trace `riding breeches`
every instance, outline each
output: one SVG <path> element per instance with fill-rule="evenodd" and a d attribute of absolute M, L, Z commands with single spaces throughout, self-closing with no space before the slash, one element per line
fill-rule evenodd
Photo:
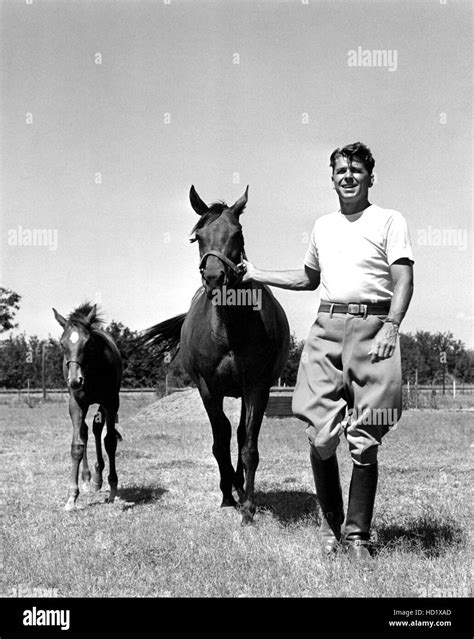
<path fill-rule="evenodd" d="M 321 459 L 329 459 L 335 452 L 343 433 L 346 437 L 353 462 L 358 465 L 368 465 L 376 462 L 378 449 L 383 437 L 399 420 L 402 412 L 401 365 L 399 341 L 392 357 L 372 363 L 369 352 L 374 338 L 382 325 L 382 319 L 377 315 L 357 316 L 346 314 L 332 314 L 320 312 L 310 331 L 302 353 L 292 405 L 294 415 L 308 423 L 307 434 L 314 453 Z"/>

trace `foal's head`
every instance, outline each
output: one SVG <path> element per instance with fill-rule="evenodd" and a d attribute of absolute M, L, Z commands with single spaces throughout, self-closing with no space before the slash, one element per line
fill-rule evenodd
<path fill-rule="evenodd" d="M 85 379 L 85 375 L 89 362 L 92 349 L 92 331 L 100 326 L 102 322 L 98 315 L 96 306 L 89 303 L 85 303 L 73 311 L 67 319 L 60 314 L 53 307 L 53 311 L 56 319 L 63 329 L 63 333 L 60 339 L 60 345 L 62 349 L 67 372 L 67 386 L 73 390 L 79 390 L 83 387 Z"/>
<path fill-rule="evenodd" d="M 212 291 L 224 285 L 233 286 L 241 280 L 241 271 L 238 266 L 242 259 L 244 251 L 244 241 L 239 218 L 245 208 L 248 197 L 248 187 L 243 195 L 230 207 L 223 202 L 218 202 L 208 206 L 201 200 L 193 185 L 190 190 L 190 198 L 191 204 L 196 213 L 200 215 L 200 219 L 193 229 L 194 236 L 190 242 L 198 241 L 201 261 L 200 268 L 203 283 L 208 297 L 212 296 Z"/>

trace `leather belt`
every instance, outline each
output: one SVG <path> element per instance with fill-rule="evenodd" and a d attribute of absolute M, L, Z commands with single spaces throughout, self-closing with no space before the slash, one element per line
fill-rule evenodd
<path fill-rule="evenodd" d="M 368 304 L 351 303 L 347 304 L 325 302 L 321 302 L 318 312 L 340 313 L 366 317 L 368 315 L 388 315 L 390 308 L 390 303 Z"/>

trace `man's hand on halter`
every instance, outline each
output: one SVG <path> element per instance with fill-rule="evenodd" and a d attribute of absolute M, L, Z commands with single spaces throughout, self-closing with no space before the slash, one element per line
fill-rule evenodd
<path fill-rule="evenodd" d="M 390 358 L 394 353 L 396 346 L 398 334 L 398 325 L 391 322 L 385 322 L 373 340 L 372 347 L 368 354 L 371 355 L 371 362 L 374 363 L 381 360 Z"/>

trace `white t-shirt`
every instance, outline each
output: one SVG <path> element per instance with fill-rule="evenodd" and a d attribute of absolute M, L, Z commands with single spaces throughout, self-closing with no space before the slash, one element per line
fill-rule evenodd
<path fill-rule="evenodd" d="M 393 294 L 393 284 L 390 272 L 390 265 L 400 258 L 407 258 L 413 261 L 413 254 L 407 224 L 402 214 L 395 210 L 385 209 L 373 204 L 366 209 L 353 215 L 344 215 L 339 211 L 317 218 L 313 228 L 309 246 L 305 255 L 304 264 L 321 273 L 321 283 L 320 296 L 321 300 L 343 303 L 373 303 L 390 301 Z"/>

